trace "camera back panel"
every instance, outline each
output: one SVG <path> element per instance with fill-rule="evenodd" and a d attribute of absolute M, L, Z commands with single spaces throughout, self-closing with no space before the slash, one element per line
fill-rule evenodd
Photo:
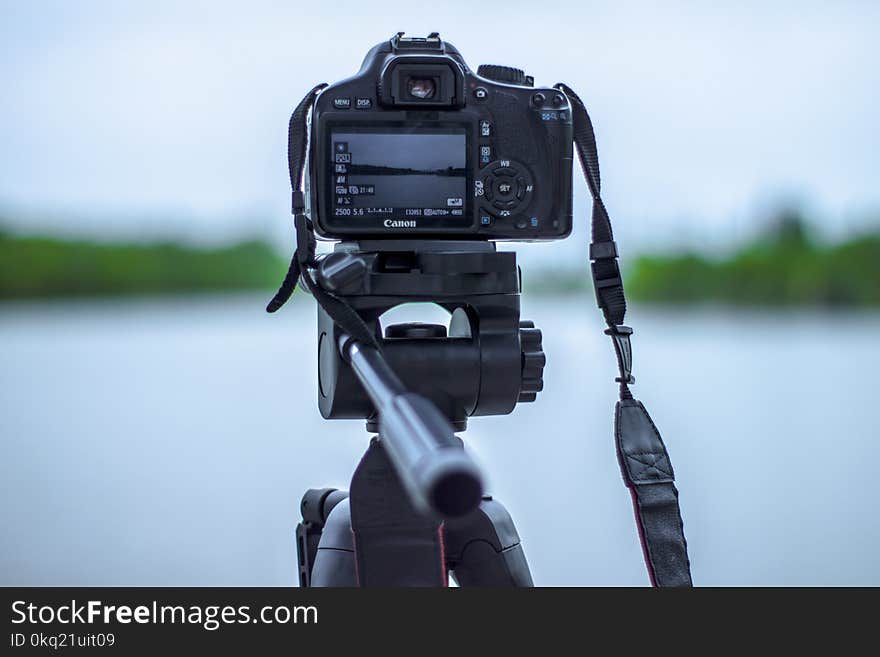
<path fill-rule="evenodd" d="M 308 211 L 319 236 L 334 239 L 428 237 L 533 241 L 565 238 L 571 230 L 572 121 L 569 101 L 560 90 L 534 87 L 522 71 L 496 66 L 481 67 L 479 75 L 471 72 L 456 49 L 433 35 L 427 39 L 403 39 L 400 35 L 371 49 L 357 75 L 325 88 L 317 98 L 312 116 L 307 184 Z"/>

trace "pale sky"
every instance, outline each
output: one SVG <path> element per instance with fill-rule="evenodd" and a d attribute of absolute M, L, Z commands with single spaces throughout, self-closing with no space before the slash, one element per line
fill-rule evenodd
<path fill-rule="evenodd" d="M 253 233 L 281 242 L 289 239 L 286 125 L 291 108 L 315 82 L 339 80 L 356 72 L 366 50 L 400 30 L 419 36 L 435 30 L 458 47 L 474 70 L 482 62 L 524 67 L 542 85 L 565 80 L 588 103 L 598 135 L 605 198 L 623 245 L 638 250 L 676 242 L 719 244 L 744 237 L 769 206 L 787 199 L 799 199 L 836 234 L 846 231 L 880 208 L 880 44 L 880 2 L 756 2 L 720 3 L 462 2 L 158 2 L 0 2 L 0 144 L 0 211 L 33 229 L 116 236 L 181 236 L 213 242 Z M 582 254 L 586 233 L 587 194 L 578 178 L 575 236 L 564 245 L 529 247 L 537 258 Z"/>

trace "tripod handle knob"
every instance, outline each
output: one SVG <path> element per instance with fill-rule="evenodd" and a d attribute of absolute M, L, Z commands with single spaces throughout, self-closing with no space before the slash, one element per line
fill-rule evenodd
<path fill-rule="evenodd" d="M 482 474 L 455 436 L 450 422 L 426 399 L 411 392 L 394 396 L 379 412 L 380 438 L 397 470 L 398 475 L 416 506 L 424 511 L 431 511 L 442 517 L 460 517 L 472 511 L 480 504 L 483 492 Z"/>
<path fill-rule="evenodd" d="M 522 359 L 522 380 L 518 402 L 534 402 L 538 394 L 543 388 L 543 370 L 546 363 L 546 358 L 542 346 L 542 332 L 530 321 L 521 321 L 519 330 Z"/>
<path fill-rule="evenodd" d="M 375 407 L 378 416 L 379 438 L 414 506 L 442 517 L 462 516 L 472 511 L 480 504 L 483 488 L 482 476 L 479 469 L 462 447 L 461 441 L 455 437 L 453 425 L 428 399 L 407 390 L 379 351 L 372 346 L 359 343 L 348 335 L 339 335 L 339 352 L 349 364 Z"/>
<path fill-rule="evenodd" d="M 346 293 L 359 286 L 362 282 L 367 270 L 367 265 L 362 258 L 346 253 L 331 253 L 321 259 L 318 269 L 318 274 L 322 287 L 332 292 L 339 293 Z"/>

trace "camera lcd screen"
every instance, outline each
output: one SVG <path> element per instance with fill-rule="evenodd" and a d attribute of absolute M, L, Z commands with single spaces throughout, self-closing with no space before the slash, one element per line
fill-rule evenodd
<path fill-rule="evenodd" d="M 346 127 L 333 128 L 330 135 L 332 178 L 332 214 L 335 220 L 365 218 L 413 221 L 413 226 L 427 224 L 457 224 L 468 221 L 467 171 L 467 133 L 464 127 L 409 129 L 406 133 L 387 127 Z"/>

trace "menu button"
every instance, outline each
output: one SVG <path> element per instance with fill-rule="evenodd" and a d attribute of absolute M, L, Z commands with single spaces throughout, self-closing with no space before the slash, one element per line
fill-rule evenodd
<path fill-rule="evenodd" d="M 345 97 L 337 97 L 333 99 L 333 104 L 335 108 L 340 109 L 349 109 L 351 106 L 351 98 Z"/>

